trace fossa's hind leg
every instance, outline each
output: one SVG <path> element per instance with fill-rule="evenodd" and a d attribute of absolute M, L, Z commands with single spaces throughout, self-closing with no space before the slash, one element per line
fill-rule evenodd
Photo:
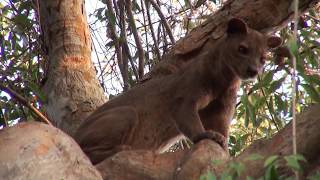
<path fill-rule="evenodd" d="M 82 149 L 87 155 L 89 157 L 93 164 L 97 164 L 106 158 L 111 156 L 118 152 L 126 149 L 130 149 L 130 145 L 126 144 L 132 137 L 133 132 L 138 120 L 137 114 L 133 108 L 128 106 L 123 106 L 110 109 L 103 111 L 99 111 L 89 116 L 85 123 L 79 128 L 75 136 L 76 141 L 78 142 Z"/>

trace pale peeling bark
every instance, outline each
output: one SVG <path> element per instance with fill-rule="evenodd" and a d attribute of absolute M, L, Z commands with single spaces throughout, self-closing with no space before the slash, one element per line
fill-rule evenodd
<path fill-rule="evenodd" d="M 41 123 L 33 122 L 29 122 L 27 123 L 20 123 L 12 127 L 8 127 L 0 131 L 0 179 L 5 180 L 55 180 L 97 180 L 102 179 L 101 176 L 73 139 L 58 129 Z"/>
<path fill-rule="evenodd" d="M 226 164 L 233 161 L 242 162 L 246 168 L 241 179 L 245 179 L 245 176 L 250 176 L 256 179 L 262 176 L 264 171 L 263 163 L 265 159 L 253 161 L 246 160 L 253 153 L 259 154 L 266 158 L 272 155 L 276 155 L 283 156 L 292 154 L 292 125 L 290 123 L 276 135 L 270 139 L 260 140 L 254 143 L 235 159 L 230 159 L 226 152 L 217 144 L 213 141 L 209 140 L 204 140 L 197 144 L 190 150 L 172 153 L 156 154 L 150 151 L 124 151 L 119 153 L 114 156 L 107 159 L 96 166 L 101 173 L 104 179 L 115 179 L 119 180 L 126 179 L 136 180 L 141 179 L 157 179 L 165 180 L 174 179 L 189 180 L 199 179 L 200 175 L 204 174 L 208 171 L 212 172 L 216 175 L 221 175 L 225 169 Z M 309 161 L 301 177 L 307 177 L 313 166 L 319 166 L 320 138 L 320 105 L 318 104 L 307 109 L 301 114 L 297 116 L 297 135 L 298 153 L 303 155 Z M 286 174 L 291 172 L 283 166 L 280 171 Z M 212 160 L 220 160 L 219 165 L 214 164 Z"/>
<path fill-rule="evenodd" d="M 42 0 L 40 4 L 41 25 L 44 37 L 44 43 L 47 53 L 47 79 L 43 89 L 47 97 L 47 101 L 45 105 L 47 115 L 54 125 L 71 135 L 73 134 L 81 122 L 86 117 L 99 106 L 105 102 L 105 96 L 102 89 L 97 80 L 91 59 L 91 41 L 84 8 L 84 1 L 80 0 L 69 1 L 67 0 Z"/>

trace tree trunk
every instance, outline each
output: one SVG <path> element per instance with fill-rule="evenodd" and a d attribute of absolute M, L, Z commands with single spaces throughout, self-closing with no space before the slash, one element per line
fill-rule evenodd
<path fill-rule="evenodd" d="M 86 18 L 84 6 L 84 1 L 80 0 L 69 1 L 67 0 L 41 0 L 40 5 L 41 25 L 44 37 L 44 44 L 47 55 L 47 70 L 46 68 L 47 79 L 43 89 L 48 101 L 45 104 L 46 112 L 50 120 L 58 127 L 72 136 L 75 131 L 84 118 L 86 117 L 99 106 L 105 102 L 105 96 L 101 87 L 97 80 L 93 65 L 91 61 L 91 40 Z"/>
<path fill-rule="evenodd" d="M 223 173 L 226 168 L 226 163 L 234 161 L 243 162 L 245 169 L 240 179 L 245 179 L 246 176 L 250 176 L 255 179 L 262 176 L 264 172 L 264 168 L 263 164 L 265 159 L 272 155 L 278 155 L 281 157 L 287 155 L 292 154 L 292 126 L 291 123 L 270 139 L 260 140 L 254 143 L 236 158 L 230 159 L 226 152 L 216 143 L 210 140 L 203 140 L 189 150 L 172 153 L 159 154 L 149 151 L 138 150 L 134 151 L 123 151 L 105 160 L 96 166 L 101 173 L 104 179 L 115 179 L 119 180 L 126 179 L 161 179 L 165 180 L 174 179 L 188 180 L 199 179 L 200 175 L 205 174 L 208 170 L 219 176 Z M 302 177 L 306 177 L 312 169 L 307 169 L 308 167 L 319 166 L 320 138 L 320 104 L 310 107 L 297 117 L 297 135 L 298 153 L 303 155 L 308 161 L 304 174 L 301 174 Z M 245 160 L 254 153 L 262 155 L 264 159 L 252 161 Z M 281 172 L 286 174 L 291 173 L 283 164 L 280 168 Z M 212 163 L 215 159 L 221 161 L 220 165 L 215 165 Z"/>

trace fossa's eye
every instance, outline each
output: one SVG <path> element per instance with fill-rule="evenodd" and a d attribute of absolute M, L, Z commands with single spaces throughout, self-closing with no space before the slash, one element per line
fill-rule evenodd
<path fill-rule="evenodd" d="M 248 54 L 249 51 L 248 47 L 247 47 L 244 45 L 239 45 L 238 50 L 241 54 Z"/>

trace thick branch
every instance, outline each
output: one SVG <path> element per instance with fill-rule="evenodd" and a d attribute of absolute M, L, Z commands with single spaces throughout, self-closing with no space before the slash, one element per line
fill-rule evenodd
<path fill-rule="evenodd" d="M 183 151 L 172 153 L 158 154 L 148 151 L 123 151 L 97 165 L 97 168 L 105 179 L 181 179 L 185 180 L 190 179 L 199 179 L 199 176 L 205 173 L 209 170 L 219 176 L 225 169 L 226 162 L 233 161 L 240 161 L 244 163 L 246 168 L 242 178 L 245 176 L 250 176 L 254 178 L 258 178 L 263 174 L 264 170 L 263 164 L 264 160 L 248 161 L 244 161 L 253 153 L 257 153 L 265 157 L 276 155 L 282 156 L 292 154 L 291 131 L 293 127 L 289 124 L 271 139 L 259 140 L 246 149 L 241 155 L 234 159 L 229 160 L 229 158 L 225 151 L 217 144 L 213 141 L 207 140 L 202 141 L 196 145 L 189 151 Z M 320 104 L 311 107 L 297 117 L 297 141 L 299 145 L 298 149 L 298 153 L 303 155 L 308 160 L 309 164 L 314 164 L 319 156 L 320 146 L 320 131 L 318 130 L 320 127 L 320 111 Z M 220 166 L 215 166 L 211 161 L 218 160 L 222 161 Z"/>
<path fill-rule="evenodd" d="M 319 162 L 316 162 L 319 157 L 320 147 L 320 130 L 319 132 L 320 124 L 320 111 L 319 113 L 320 106 L 319 104 L 311 106 L 302 113 L 297 116 L 297 142 L 298 146 L 297 153 L 303 155 L 307 160 L 309 165 Z M 263 140 L 256 142 L 248 148 L 239 156 L 235 160 L 244 162 L 244 159 L 254 153 L 258 153 L 263 156 L 266 157 L 273 155 L 285 156 L 293 153 L 292 144 L 292 126 L 290 122 L 288 125 L 273 137 L 271 139 Z M 251 161 L 246 163 L 246 168 L 249 170 L 245 172 L 245 176 L 257 177 L 263 172 L 263 168 L 258 169 L 254 171 L 248 171 L 251 169 L 258 167 L 263 167 L 263 160 L 258 161 Z M 308 169 L 305 173 L 308 173 Z"/>

